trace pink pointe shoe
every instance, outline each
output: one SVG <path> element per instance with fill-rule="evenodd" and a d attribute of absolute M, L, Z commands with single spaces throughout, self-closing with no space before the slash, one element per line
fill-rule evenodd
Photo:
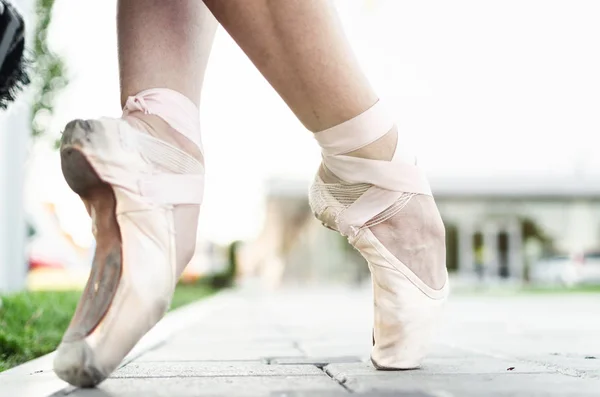
<path fill-rule="evenodd" d="M 449 291 L 445 266 L 445 249 L 443 243 L 443 226 L 432 198 L 427 198 L 429 223 L 435 225 L 434 232 L 423 232 L 428 227 L 422 221 L 412 225 L 408 233 L 434 234 L 435 244 L 410 247 L 413 258 L 434 258 L 429 266 L 440 266 L 443 277 L 440 289 L 434 289 L 421 280 L 413 271 L 392 253 L 390 244 L 386 247 L 376 236 L 373 231 L 379 225 L 395 216 L 403 215 L 402 211 L 411 200 L 419 199 L 419 195 L 431 196 L 431 191 L 424 172 L 415 165 L 404 161 L 398 154 L 398 142 L 395 154 L 391 161 L 375 160 L 348 155 L 380 139 L 394 128 L 394 124 L 379 102 L 357 117 L 339 125 L 314 134 L 323 152 L 323 164 L 310 190 L 309 201 L 314 214 L 324 225 L 341 233 L 362 255 L 368 263 L 372 278 L 374 298 L 374 324 L 371 360 L 377 369 L 410 369 L 419 367 L 430 343 L 436 323 L 440 316 Z M 386 233 L 394 237 L 395 230 Z M 437 253 L 429 254 L 434 248 Z"/>
<path fill-rule="evenodd" d="M 177 238 L 175 209 L 180 206 L 192 206 L 197 210 L 203 198 L 204 168 L 202 162 L 180 149 L 137 129 L 123 119 L 104 118 L 90 121 L 74 120 L 67 125 L 62 137 L 60 152 L 63 174 L 71 189 L 83 199 L 92 217 L 97 246 L 90 276 L 73 318 L 56 353 L 54 368 L 56 374 L 70 384 L 81 387 L 92 387 L 104 380 L 115 369 L 134 346 L 163 316 L 170 304 L 176 283 L 184 267 L 178 264 L 181 252 Z M 124 117 L 135 112 L 156 115 L 169 125 L 177 139 L 192 143 L 201 154 L 199 109 L 188 99 L 177 92 L 165 89 L 152 89 L 130 97 L 124 110 Z M 191 258 L 193 247 L 185 256 Z"/>

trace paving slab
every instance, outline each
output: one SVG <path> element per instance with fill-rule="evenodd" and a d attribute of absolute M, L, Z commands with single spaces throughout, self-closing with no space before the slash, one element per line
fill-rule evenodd
<path fill-rule="evenodd" d="M 286 357 L 272 358 L 268 360 L 269 364 L 274 366 L 279 365 L 313 365 L 321 368 L 333 363 L 360 363 L 363 361 L 360 357 L 352 356 L 313 356 L 309 357 Z"/>
<path fill-rule="evenodd" d="M 309 392 L 301 391 L 284 391 L 274 393 L 269 397 L 352 397 L 425 397 L 443 397 L 445 396 L 436 395 L 420 391 L 373 391 L 361 393 L 354 393 L 350 394 L 347 392 L 327 392 L 313 391 Z"/>
<path fill-rule="evenodd" d="M 193 345 L 169 344 L 148 353 L 140 357 L 137 361 L 144 362 L 167 362 L 190 361 L 200 361 L 213 360 L 220 361 L 243 360 L 262 360 L 271 357 L 287 357 L 296 356 L 300 357 L 305 354 L 291 345 L 287 347 L 275 347 L 262 345 L 237 347 L 234 342 L 233 347 L 226 344 L 224 346 L 198 347 Z"/>
<path fill-rule="evenodd" d="M 487 396 L 494 397 L 533 397 L 598 396 L 600 392 L 600 381 L 591 379 L 585 379 L 552 373 L 513 373 L 491 374 L 431 374 L 425 371 L 406 371 L 391 373 L 379 373 L 375 375 L 363 375 L 349 376 L 343 384 L 346 388 L 356 393 L 362 393 L 372 391 L 413 391 L 417 390 L 438 396 L 475 397 Z"/>
<path fill-rule="evenodd" d="M 411 396 L 415 397 L 526 396 L 600 396 L 600 316 L 590 316 L 600 307 L 600 296 L 592 295 L 565 298 L 533 296 L 504 297 L 457 296 L 450 300 L 445 321 L 422 368 L 414 371 L 376 371 L 369 362 L 373 313 L 370 291 L 366 289 L 324 288 L 315 289 L 285 289 L 276 293 L 242 290 L 232 291 L 230 298 L 220 300 L 199 319 L 189 308 L 184 315 L 191 321 L 159 344 L 154 344 L 116 372 L 96 389 L 86 390 L 67 388 L 53 394 L 59 386 L 53 373 L 45 368 L 38 374 L 31 365 L 14 371 L 12 376 L 0 376 L 0 397 L 37 397 L 84 396 L 111 397 L 134 396 L 277 396 L 281 397 L 360 396 L 366 397 Z"/>
<path fill-rule="evenodd" d="M 584 376 L 590 378 L 600 378 L 600 357 L 593 356 L 552 353 L 551 354 L 537 355 L 531 355 L 523 357 L 522 359 L 541 364 L 556 371 L 574 375 L 577 376 Z"/>
<path fill-rule="evenodd" d="M 49 371 L 34 374 L 34 381 L 31 374 L 23 374 L 7 377 L 0 377 L 0 396 L 5 397 L 39 397 L 51 395 L 56 391 L 63 389 L 67 384 L 59 379 L 50 369 Z"/>
<path fill-rule="evenodd" d="M 323 338 L 323 340 L 314 342 L 300 341 L 297 347 L 309 356 L 326 356 L 349 355 L 359 356 L 367 359 L 370 355 L 371 345 L 366 338 L 361 338 L 353 341 L 347 340 L 342 341 Z M 358 342 L 362 340 L 362 344 Z"/>
<path fill-rule="evenodd" d="M 388 376 L 399 376 L 398 373 L 407 372 L 424 373 L 432 375 L 445 374 L 443 375 L 458 374 L 502 374 L 509 373 L 513 374 L 518 373 L 530 374 L 539 373 L 553 373 L 555 372 L 545 366 L 520 362 L 502 360 L 484 356 L 482 357 L 467 357 L 459 359 L 455 359 L 431 357 L 424 361 L 423 365 L 418 369 L 407 371 L 381 371 L 377 370 L 369 363 L 334 363 L 326 366 L 325 369 L 328 374 L 342 382 L 354 376 L 378 376 L 384 373 Z"/>
<path fill-rule="evenodd" d="M 303 391 L 311 395 L 330 392 L 345 392 L 344 388 L 326 375 L 316 376 L 256 376 L 165 378 L 109 379 L 103 383 L 96 389 L 78 389 L 67 395 L 71 397 L 181 397 L 226 396 L 252 397 L 267 396 L 276 393 L 284 394 L 288 391 Z"/>
<path fill-rule="evenodd" d="M 323 371 L 314 365 L 271 365 L 258 361 L 254 362 L 242 361 L 214 361 L 210 362 L 161 362 L 157 363 L 139 362 L 131 363 L 121 368 L 110 377 L 115 378 L 163 378 L 178 377 L 182 378 L 191 377 L 220 377 L 243 376 L 319 376 L 323 375 Z"/>

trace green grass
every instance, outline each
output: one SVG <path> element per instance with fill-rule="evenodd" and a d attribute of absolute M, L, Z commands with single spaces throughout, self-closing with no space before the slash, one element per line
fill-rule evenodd
<path fill-rule="evenodd" d="M 81 291 L 61 291 L 59 292 L 24 292 L 0 298 L 0 372 L 53 351 L 58 345 L 69 323 L 80 296 Z M 200 299 L 213 293 L 215 289 L 201 284 L 195 285 L 180 285 L 176 289 L 172 303 L 171 310 Z"/>
<path fill-rule="evenodd" d="M 532 286 L 523 288 L 517 291 L 518 293 L 531 294 L 557 294 L 580 293 L 600 293 L 600 285 L 582 285 L 584 286 L 568 287 L 536 287 Z"/>
<path fill-rule="evenodd" d="M 544 295 L 577 294 L 600 294 L 600 285 L 587 285 L 585 286 L 566 287 L 554 286 L 530 286 L 512 287 L 508 286 L 478 287 L 469 287 L 459 288 L 454 291 L 454 295 L 475 296 L 473 295 L 486 296 L 509 296 Z"/>
<path fill-rule="evenodd" d="M 214 288 L 200 284 L 179 284 L 177 287 L 172 301 L 170 311 L 190 303 L 212 294 L 216 291 Z"/>
<path fill-rule="evenodd" d="M 0 310 L 0 371 L 45 354 L 55 349 L 76 307 L 80 292 L 30 292 L 12 295 L 2 298 L 2 306 Z"/>

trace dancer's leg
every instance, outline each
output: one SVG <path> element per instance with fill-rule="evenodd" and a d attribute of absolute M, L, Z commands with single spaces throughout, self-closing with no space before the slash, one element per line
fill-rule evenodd
<path fill-rule="evenodd" d="M 182 0 L 175 2 L 166 2 L 158 0 L 119 0 L 117 13 L 119 59 L 121 90 L 121 103 L 123 107 L 128 97 L 150 88 L 168 88 L 181 93 L 190 99 L 198 106 L 200 102 L 201 89 L 217 23 L 210 13 L 206 12 L 206 7 L 193 0 Z"/>
<path fill-rule="evenodd" d="M 348 44 L 334 8 L 329 1 L 315 0 L 289 0 L 284 1 L 270 0 L 233 0 L 229 1 L 207 0 L 205 2 L 218 20 L 282 97 L 304 125 L 311 131 L 316 132 L 338 124 L 359 114 L 377 101 L 377 97 L 358 65 L 357 61 Z"/>
<path fill-rule="evenodd" d="M 171 4 L 156 0 L 150 0 L 142 2 L 135 0 L 119 0 L 118 5 L 117 21 L 121 96 L 121 106 L 125 106 L 127 98 L 150 88 L 166 88 L 181 93 L 192 101 L 197 107 L 200 103 L 201 90 L 217 24 L 213 16 L 209 13 L 204 5 L 192 0 L 184 0 Z M 181 136 L 162 131 L 166 125 L 159 117 L 138 112 L 131 115 L 148 122 L 149 132 L 171 143 L 177 143 L 201 159 L 195 145 L 186 145 Z"/>
<path fill-rule="evenodd" d="M 216 20 L 201 2 L 193 0 L 166 2 L 159 0 L 119 0 L 118 5 L 117 21 L 121 94 L 121 105 L 125 106 L 127 98 L 148 89 L 155 88 L 167 88 L 183 94 L 199 107 L 203 81 L 217 25 Z M 133 125 L 187 152 L 203 163 L 202 155 L 196 145 L 190 143 L 186 137 L 173 131 L 166 122 L 156 115 L 139 112 L 131 112 L 126 118 Z M 178 267 L 186 266 L 194 253 L 199 206 L 194 205 L 180 206 L 175 211 L 177 232 L 178 241 Z"/>
<path fill-rule="evenodd" d="M 326 224 L 348 236 L 350 241 L 367 258 L 374 280 L 376 305 L 374 358 L 380 366 L 406 368 L 418 365 L 426 331 L 446 294 L 446 281 L 444 227 L 425 178 L 415 164 L 415 157 L 405 149 L 403 140 L 392 120 L 385 116 L 377 97 L 361 70 L 345 37 L 332 2 L 328 0 L 204 0 L 209 8 L 307 128 L 312 131 L 323 148 L 324 162 L 311 193 L 311 205 L 318 218 Z"/>
<path fill-rule="evenodd" d="M 378 99 L 358 64 L 343 31 L 334 7 L 329 0 L 293 0 L 285 1 L 263 0 L 204 0 L 208 7 L 304 124 L 312 132 L 321 131 L 353 118 L 371 107 Z M 424 196 L 413 198 L 401 213 L 385 222 L 373 227 L 372 230 L 388 249 L 417 273 L 422 279 L 435 288 L 440 288 L 446 280 L 445 264 L 444 231 L 433 198 Z M 352 155 L 371 159 L 390 160 L 396 151 L 397 133 L 395 128 L 381 139 L 356 151 Z M 402 150 L 401 140 L 397 147 Z"/>
<path fill-rule="evenodd" d="M 201 2 L 194 0 L 167 2 L 156 0 L 120 0 L 118 5 L 119 57 L 124 114 L 121 119 L 76 120 L 66 125 L 61 144 L 61 160 L 64 176 L 72 190 L 81 196 L 92 217 L 97 245 L 90 277 L 74 316 L 55 357 L 55 373 L 75 386 L 92 386 L 106 378 L 143 335 L 162 317 L 168 306 L 177 280 L 194 253 L 199 206 L 202 200 L 204 172 L 198 110 L 201 86 L 216 25 L 216 21 Z"/>

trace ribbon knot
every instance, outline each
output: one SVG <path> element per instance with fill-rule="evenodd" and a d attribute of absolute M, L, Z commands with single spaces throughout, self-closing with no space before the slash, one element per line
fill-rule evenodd
<path fill-rule="evenodd" d="M 140 97 L 136 96 L 130 96 L 127 100 L 124 109 L 128 112 L 136 111 L 140 111 L 144 113 L 145 114 L 149 114 L 149 110 L 147 105 L 144 99 Z"/>

